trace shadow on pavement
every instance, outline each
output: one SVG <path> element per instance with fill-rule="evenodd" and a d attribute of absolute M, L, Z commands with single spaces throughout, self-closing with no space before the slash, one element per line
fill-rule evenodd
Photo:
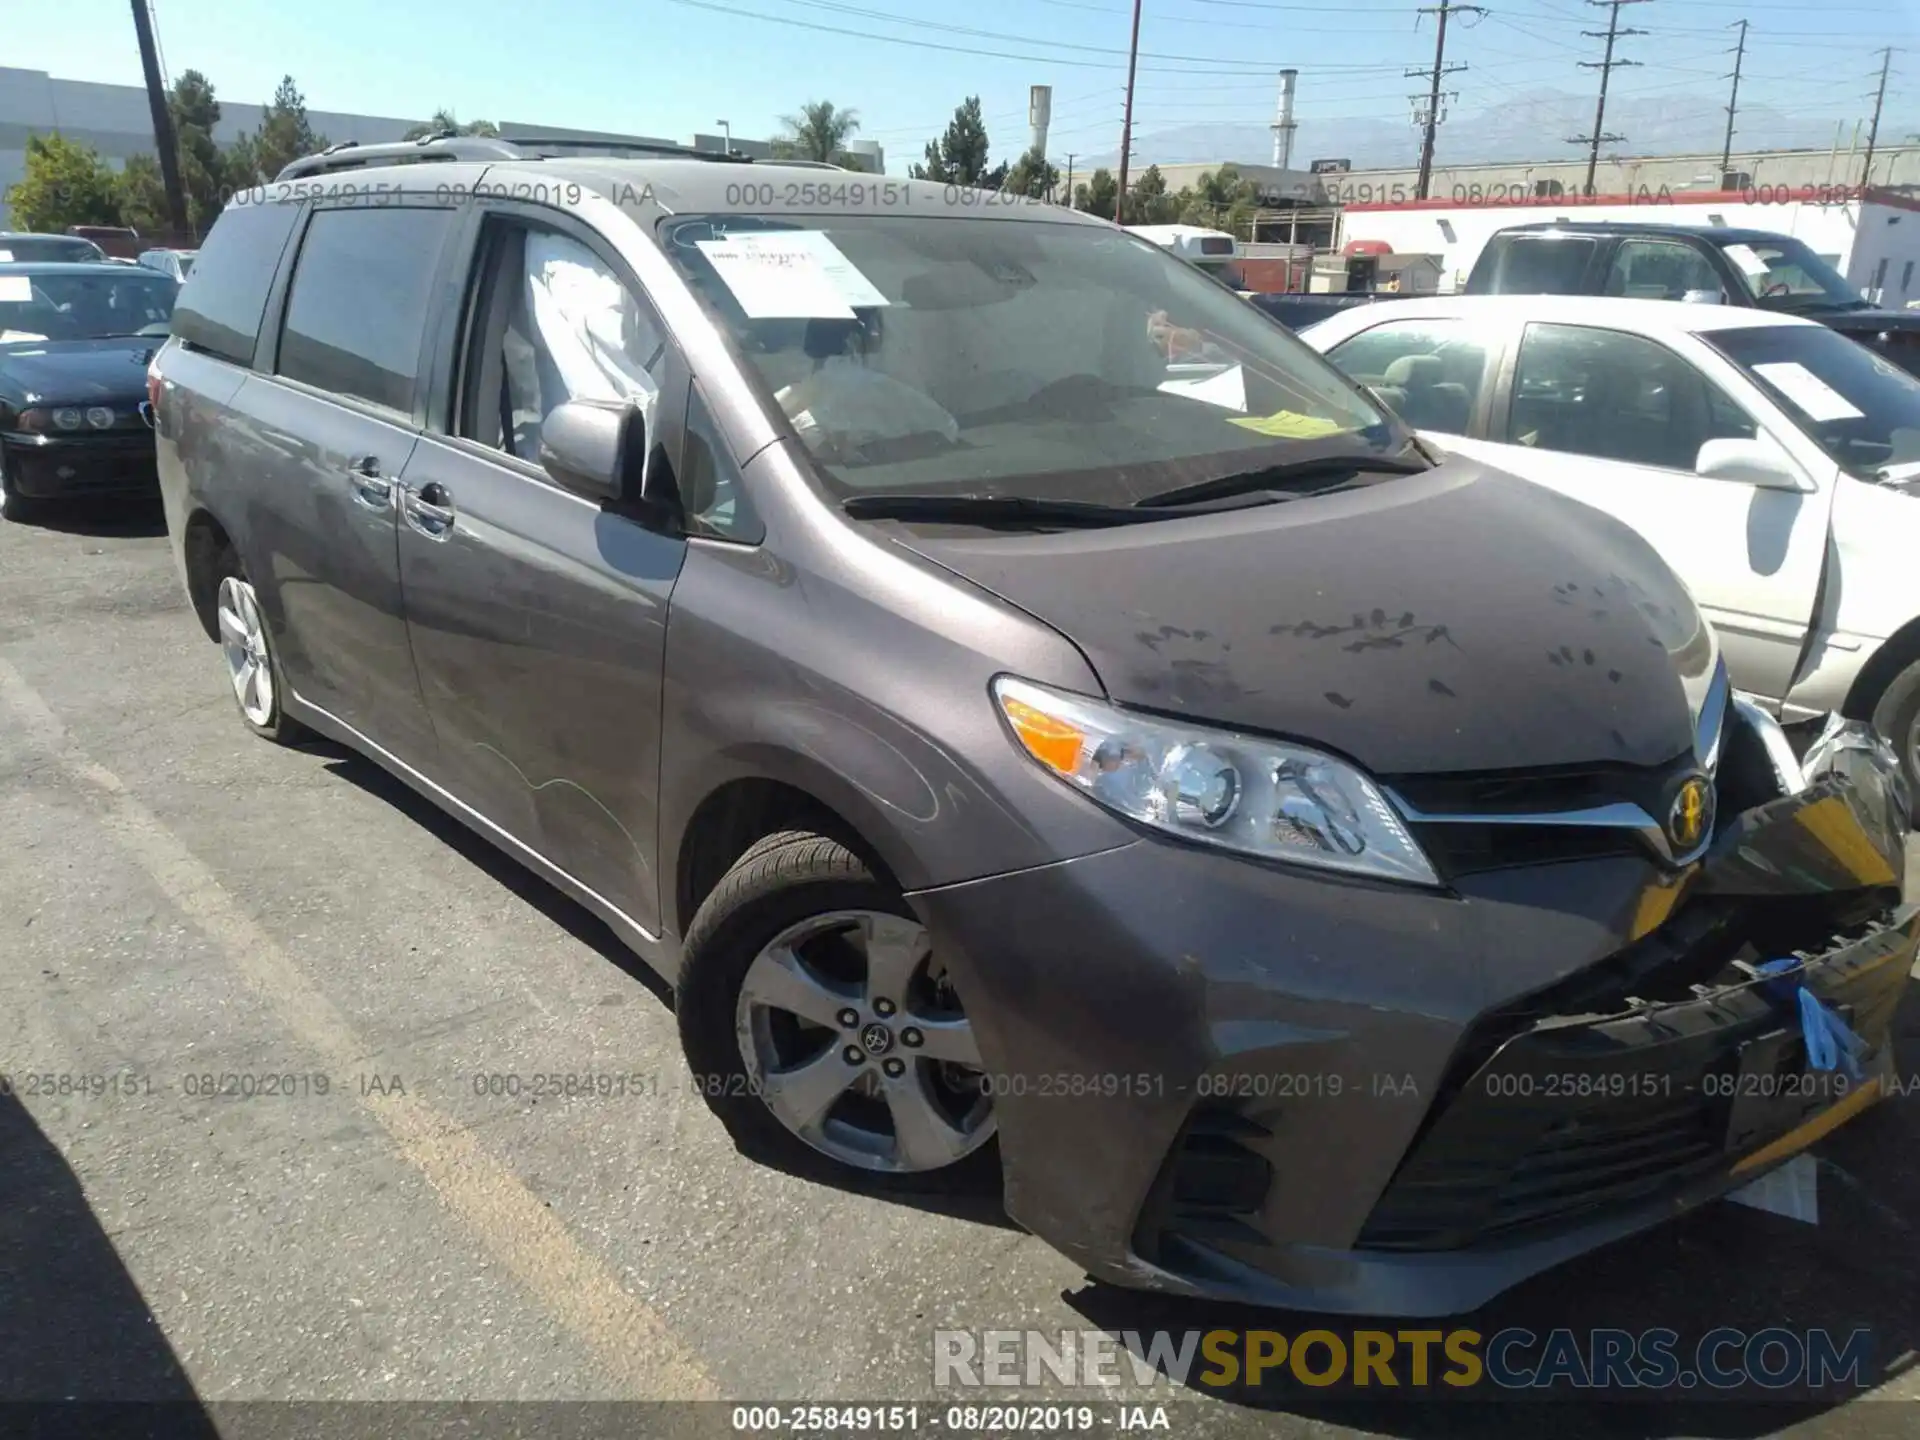
<path fill-rule="evenodd" d="M 1675 1353 L 1683 1371 L 1693 1371 L 1696 1346 L 1713 1329 L 1828 1331 L 1840 1347 L 1861 1328 L 1871 1335 L 1870 1357 L 1857 1385 L 1763 1389 L 1578 1390 L 1563 1381 L 1544 1391 L 1433 1385 L 1397 1396 L 1351 1385 L 1351 1369 L 1331 1388 L 1309 1387 L 1279 1364 L 1250 1389 L 1244 1381 L 1216 1388 L 1198 1380 L 1206 1365 L 1196 1360 L 1187 1388 L 1236 1404 L 1416 1440 L 1536 1439 L 1549 1424 L 1557 1438 L 1623 1435 L 1749 1437 L 1812 1421 L 1807 1432 L 1855 1435 L 1914 1433 L 1910 1402 L 1861 1399 L 1911 1369 L 1920 1346 L 1920 1078 L 1920 985 L 1911 984 L 1894 1027 L 1900 1090 L 1819 1144 L 1819 1224 L 1814 1226 L 1731 1203 L 1717 1203 L 1536 1277 L 1468 1316 L 1422 1321 L 1295 1313 L 1148 1295 L 1092 1282 L 1064 1298 L 1091 1323 L 1123 1339 L 1126 1331 L 1277 1330 L 1290 1337 L 1318 1328 L 1349 1338 L 1355 1330 L 1473 1330 L 1485 1339 L 1514 1326 L 1544 1339 L 1557 1328 L 1574 1332 L 1583 1355 L 1595 1329 L 1678 1331 Z M 1541 1344 L 1516 1351 L 1529 1367 L 1541 1359 Z M 1328 1354 L 1318 1349 L 1311 1369 L 1324 1372 Z M 1444 1373 L 1441 1350 L 1435 1345 L 1433 1375 Z M 1405 1386 L 1406 1363 L 1395 1362 Z"/>
<path fill-rule="evenodd" d="M 215 1430 L 137 1286 L 92 1212 L 77 1176 L 14 1094 L 0 1092 L 0 1433 L 24 1435 L 57 1434 L 214 1436 Z"/>
<path fill-rule="evenodd" d="M 649 990 L 669 1010 L 674 1004 L 672 988 L 618 939 L 614 931 L 595 915 L 493 843 L 481 837 L 375 763 L 328 739 L 311 740 L 305 748 L 327 758 L 327 770 L 393 805 L 504 887 Z M 747 1152 L 749 1158 L 811 1182 L 863 1194 L 870 1194 L 940 1215 L 1009 1230 L 1019 1229 L 1006 1215 L 997 1192 L 911 1193 L 885 1187 L 882 1178 L 864 1188 L 831 1172 L 798 1171 L 767 1154 Z"/>
<path fill-rule="evenodd" d="M 37 508 L 28 524 L 33 528 L 75 535 L 108 538 L 154 538 L 167 534 L 164 509 L 157 494 L 153 496 L 106 496 L 45 501 Z"/>

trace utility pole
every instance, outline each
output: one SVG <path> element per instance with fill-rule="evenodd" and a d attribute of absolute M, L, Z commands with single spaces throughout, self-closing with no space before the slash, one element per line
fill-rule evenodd
<path fill-rule="evenodd" d="M 1424 7 L 1417 13 L 1438 15 L 1435 57 L 1431 70 L 1413 69 L 1405 72 L 1408 78 L 1431 78 L 1431 87 L 1424 110 L 1416 110 L 1415 121 L 1424 129 L 1415 198 L 1423 200 L 1428 198 L 1437 127 L 1441 120 L 1441 84 L 1444 76 L 1466 70 L 1466 63 L 1447 65 L 1444 59 L 1448 20 L 1451 14 L 1466 12 L 1482 15 L 1487 13 L 1483 7 L 1443 0 L 1436 6 Z"/>
<path fill-rule="evenodd" d="M 1878 89 L 1868 135 L 1861 182 L 1863 192 L 1869 183 L 1878 130 L 1887 86 L 1893 47 L 1882 47 L 1883 63 L 1880 73 Z"/>
<path fill-rule="evenodd" d="M 1115 209 L 1115 222 L 1125 224 L 1124 214 L 1131 154 L 1131 127 L 1142 0 L 1134 0 L 1132 14 L 1132 28 L 1129 52 L 1123 123 L 1123 135 L 1119 162 L 1118 187 Z"/>
<path fill-rule="evenodd" d="M 1735 68 L 1731 76 L 1732 86 L 1729 103 L 1726 109 L 1727 121 L 1721 165 L 1722 183 L 1730 166 L 1731 146 L 1734 133 L 1738 94 L 1744 55 L 1744 44 L 1749 23 L 1745 18 L 1737 22 L 1740 32 L 1736 53 Z"/>
<path fill-rule="evenodd" d="M 148 95 L 154 136 L 167 204 L 170 225 L 181 240 L 190 234 L 186 203 L 179 170 L 177 147 L 168 100 L 161 77 L 159 63 L 146 0 L 132 0 L 133 16 Z"/>
<path fill-rule="evenodd" d="M 1604 128 L 1604 115 L 1609 81 L 1612 69 L 1636 66 L 1640 62 L 1615 59 L 1614 52 L 1617 39 L 1646 34 L 1643 30 L 1619 28 L 1619 11 L 1626 4 L 1645 3 L 1645 0 L 1588 0 L 1589 5 L 1606 5 L 1611 12 L 1606 32 L 1582 31 L 1583 36 L 1605 39 L 1604 59 L 1600 62 L 1580 62 L 1581 68 L 1598 68 L 1601 72 L 1600 86 L 1593 132 L 1590 136 L 1569 137 L 1566 143 L 1590 146 L 1584 193 L 1588 196 L 1595 194 L 1595 180 L 1599 150 L 1602 143 L 1619 143 L 1627 137 L 1607 133 Z"/>
<path fill-rule="evenodd" d="M 1066 195 L 1066 204 L 1069 209 L 1075 208 L 1073 180 L 1074 176 L 1074 164 L 1076 157 L 1076 152 L 1069 152 L 1067 156 Z"/>

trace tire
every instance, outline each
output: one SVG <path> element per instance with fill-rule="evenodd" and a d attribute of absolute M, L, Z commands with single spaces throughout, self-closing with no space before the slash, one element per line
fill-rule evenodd
<path fill-rule="evenodd" d="M 0 519 L 15 523 L 30 523 L 44 513 L 44 504 L 35 498 L 22 495 L 15 489 L 11 477 L 10 463 L 4 446 L 0 444 Z"/>
<path fill-rule="evenodd" d="M 979 1193 L 998 1187 L 997 1142 L 971 1029 L 911 907 L 842 844 L 817 834 L 792 831 L 767 836 L 741 856 L 701 905 L 687 931 L 676 1009 L 682 1042 L 697 1088 L 744 1154 L 794 1172 L 861 1189 Z M 799 1124 L 796 1117 L 820 1108 L 807 1098 L 831 1094 L 814 1124 Z M 790 966 L 766 958 L 777 941 Z M 793 999 L 795 1010 L 767 1001 L 773 995 Z M 811 1082 L 805 1091 L 793 1082 L 804 1072 Z"/>
<path fill-rule="evenodd" d="M 216 592 L 216 622 L 237 710 L 244 725 L 257 736 L 282 745 L 297 745 L 311 737 L 310 730 L 284 714 L 283 701 L 286 689 L 269 627 L 265 623 L 256 595 L 236 552 L 228 545 L 215 560 Z M 239 652 L 244 650 L 250 670 L 243 682 Z"/>
<path fill-rule="evenodd" d="M 1895 749 L 1914 804 L 1914 822 L 1920 826 L 1920 662 L 1915 662 L 1894 677 L 1882 694 L 1873 711 L 1872 725 Z"/>

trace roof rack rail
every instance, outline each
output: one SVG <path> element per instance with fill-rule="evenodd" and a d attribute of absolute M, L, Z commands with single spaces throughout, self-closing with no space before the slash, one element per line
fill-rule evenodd
<path fill-rule="evenodd" d="M 389 164 L 401 164 L 427 161 L 504 160 L 523 158 L 511 143 L 487 137 L 450 135 L 443 132 L 415 140 L 362 145 L 352 141 L 341 142 L 318 153 L 290 161 L 275 178 L 278 183 L 311 175 Z"/>
<path fill-rule="evenodd" d="M 504 143 L 524 151 L 541 149 L 568 150 L 603 150 L 678 158 L 698 159 L 720 163 L 752 163 L 751 157 L 734 150 L 722 152 L 658 141 L 609 139 L 569 136 L 516 135 L 504 138 Z M 520 158 L 535 158 L 524 153 Z"/>
<path fill-rule="evenodd" d="M 734 150 L 724 153 L 655 141 L 538 136 L 486 137 L 440 131 L 414 140 L 363 145 L 353 141 L 344 141 L 316 154 L 299 158 L 284 166 L 275 181 L 282 182 L 307 176 L 380 165 L 441 161 L 498 161 L 539 159 L 541 150 L 560 151 L 592 150 L 706 160 L 719 163 L 749 164 L 752 159 Z"/>

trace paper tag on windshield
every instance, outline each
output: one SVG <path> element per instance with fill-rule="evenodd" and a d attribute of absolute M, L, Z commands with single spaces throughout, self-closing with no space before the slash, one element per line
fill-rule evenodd
<path fill-rule="evenodd" d="M 29 332 L 9 330 L 0 330 L 0 344 L 11 344 L 40 342 L 46 340 L 46 336 Z"/>
<path fill-rule="evenodd" d="M 838 285 L 809 244 L 789 244 L 785 235 L 748 234 L 696 242 L 749 318 L 824 318 L 853 319 L 853 312 Z"/>
<path fill-rule="evenodd" d="M 32 289 L 29 277 L 22 275 L 0 276 L 0 302 L 27 303 L 32 300 Z"/>
<path fill-rule="evenodd" d="M 764 243 L 769 240 L 793 246 L 811 254 L 848 304 L 855 307 L 880 307 L 889 305 L 888 300 L 844 254 L 827 234 L 817 231 L 796 231 L 755 237 Z"/>
<path fill-rule="evenodd" d="M 1281 411 L 1269 416 L 1232 418 L 1227 422 L 1275 438 L 1298 439 L 1311 439 L 1339 433 L 1343 427 L 1331 420 L 1289 411 Z"/>
<path fill-rule="evenodd" d="M 0 263 L 12 262 L 14 258 L 13 254 L 10 250 L 4 249 L 0 249 Z"/>
<path fill-rule="evenodd" d="M 1723 247 L 1723 253 L 1737 265 L 1747 276 L 1755 278 L 1762 277 L 1769 273 L 1769 268 L 1765 261 L 1761 260 L 1753 249 L 1743 244 L 1733 244 Z"/>
<path fill-rule="evenodd" d="M 1754 372 L 1773 385 L 1816 423 L 1862 418 L 1863 412 L 1804 366 L 1796 362 L 1776 362 L 1754 365 Z"/>

